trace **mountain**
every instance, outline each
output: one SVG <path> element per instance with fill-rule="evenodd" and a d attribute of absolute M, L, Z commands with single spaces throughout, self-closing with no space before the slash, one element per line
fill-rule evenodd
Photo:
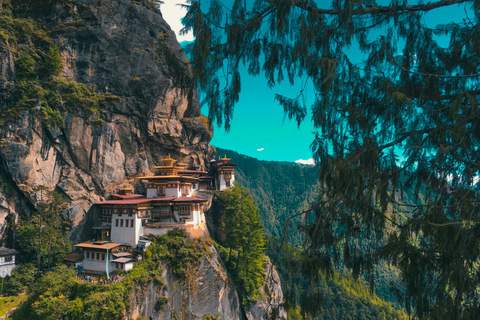
<path fill-rule="evenodd" d="M 282 237 L 284 225 L 288 218 L 307 209 L 312 202 L 316 200 L 317 174 L 316 167 L 289 162 L 264 161 L 240 154 L 234 151 L 216 148 L 217 155 L 226 156 L 238 165 L 235 172 L 237 182 L 248 189 L 259 209 L 266 232 L 271 236 L 268 242 L 267 253 L 277 267 L 282 279 L 283 290 L 288 295 L 290 290 L 298 291 L 309 286 L 299 275 L 293 278 L 286 266 L 287 262 L 283 261 L 282 257 L 299 255 L 299 251 L 303 238 L 297 229 L 300 219 L 294 219 L 290 222 L 286 238 L 289 245 L 279 253 L 280 241 Z M 375 319 L 383 312 L 387 318 L 398 319 L 403 319 L 403 313 L 393 308 L 399 306 L 397 299 L 390 289 L 393 282 L 397 287 L 401 287 L 399 271 L 385 263 L 380 263 L 377 267 L 375 273 L 375 295 L 367 294 L 366 282 L 362 279 L 354 280 L 340 273 L 336 275 L 336 279 L 326 281 L 322 279 L 318 285 L 324 299 L 324 313 L 317 319 L 345 319 L 346 314 L 355 319 L 360 319 L 361 315 L 365 315 L 365 319 Z M 398 213 L 401 219 L 404 213 Z M 345 308 L 351 312 L 345 312 Z"/>
<path fill-rule="evenodd" d="M 236 181 L 250 191 L 254 199 L 255 203 L 259 208 L 262 221 L 268 234 L 277 238 L 281 238 L 283 233 L 284 225 L 287 219 L 295 214 L 307 209 L 310 204 L 315 201 L 317 196 L 316 189 L 318 181 L 317 170 L 315 167 L 288 162 L 263 161 L 228 150 L 216 148 L 217 155 L 226 156 L 232 159 L 232 162 L 238 165 L 236 169 Z M 302 236 L 298 233 L 296 228 L 301 218 L 293 219 L 289 224 L 288 235 L 288 242 L 293 245 L 298 246 L 302 244 Z"/>
<path fill-rule="evenodd" d="M 146 256 L 117 284 L 103 286 L 78 281 L 74 269 L 63 266 L 65 254 L 72 250 L 71 244 L 91 239 L 94 222 L 99 222 L 99 215 L 93 204 L 108 197 L 124 185 L 134 185 L 140 192 L 143 186 L 134 177 L 147 174 L 168 155 L 188 165 L 208 169 L 209 161 L 215 154 L 209 143 L 213 133 L 209 120 L 201 115 L 196 86 L 187 58 L 183 54 L 174 34 L 164 20 L 155 0 L 0 0 L 0 244 L 20 250 L 18 261 L 24 262 L 5 283 L 10 292 L 27 291 L 30 299 L 12 316 L 16 319 L 50 319 L 57 318 L 92 319 L 215 319 L 220 315 L 222 319 L 243 319 L 272 310 L 271 301 L 277 301 L 277 314 L 283 314 L 281 287 L 276 272 L 261 290 L 265 292 L 252 306 L 242 305 L 233 281 L 210 239 L 197 238 L 192 240 L 185 234 L 152 239 L 152 253 L 140 252 Z M 172 243 L 171 248 L 160 241 Z M 46 272 L 34 273 L 38 269 Z"/>
<path fill-rule="evenodd" d="M 213 154 L 209 144 L 212 134 L 207 120 L 201 117 L 198 96 L 186 59 L 173 33 L 151 1 L 131 1 L 55 0 L 43 1 L 3 1 L 3 10 L 0 22 L 0 142 L 0 176 L 10 189 L 2 188 L 0 192 L 4 197 L 0 209 L 0 226 L 3 234 L 7 230 L 6 217 L 11 215 L 18 219 L 19 211 L 28 217 L 41 195 L 35 189 L 40 185 L 59 191 L 65 197 L 69 209 L 65 214 L 75 222 L 70 238 L 79 239 L 88 235 L 92 213 L 90 209 L 93 203 L 108 196 L 119 184 L 131 182 L 136 175 L 147 172 L 168 154 L 190 165 L 203 165 Z"/>

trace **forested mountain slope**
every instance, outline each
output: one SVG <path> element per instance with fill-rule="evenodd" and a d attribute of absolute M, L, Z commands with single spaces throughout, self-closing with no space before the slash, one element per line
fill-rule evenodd
<path fill-rule="evenodd" d="M 307 209 L 309 204 L 316 199 L 316 188 L 318 179 L 317 174 L 317 169 L 314 167 L 287 162 L 263 161 L 228 150 L 217 148 L 217 155 L 225 156 L 232 158 L 232 162 L 238 165 L 236 169 L 236 180 L 241 185 L 248 189 L 252 195 L 256 204 L 259 208 L 261 217 L 268 234 L 281 239 L 285 222 L 288 217 Z M 301 244 L 302 239 L 297 230 L 297 226 L 300 219 L 295 219 L 289 224 L 288 241 L 289 243 L 297 246 Z"/>
<path fill-rule="evenodd" d="M 286 162 L 264 161 L 240 154 L 234 151 L 216 148 L 217 155 L 231 157 L 233 163 L 238 165 L 235 172 L 237 182 L 249 190 L 260 210 L 260 214 L 267 233 L 272 236 L 267 244 L 267 253 L 278 269 L 286 295 L 301 295 L 303 289 L 308 288 L 300 274 L 292 275 L 287 266 L 284 256 L 292 257 L 299 254 L 299 250 L 289 246 L 284 248 L 277 257 L 279 245 L 278 239 L 281 239 L 285 222 L 290 216 L 308 209 L 309 204 L 316 200 L 317 171 L 315 167 Z M 317 284 L 323 300 L 322 313 L 315 319 L 378 319 L 384 316 L 388 319 L 401 319 L 405 315 L 390 306 L 385 300 L 392 302 L 396 302 L 394 294 L 389 289 L 393 281 L 398 285 L 399 279 L 398 271 L 385 264 L 381 264 L 377 268 L 375 275 L 375 291 L 378 296 L 369 294 L 366 282 L 361 278 L 356 281 L 351 278 L 337 274 L 336 278 L 328 281 L 322 280 Z M 298 230 L 299 217 L 290 222 L 287 236 L 288 244 L 295 246 L 301 246 L 303 237 Z M 296 310 L 290 310 L 289 317 L 295 319 Z"/>

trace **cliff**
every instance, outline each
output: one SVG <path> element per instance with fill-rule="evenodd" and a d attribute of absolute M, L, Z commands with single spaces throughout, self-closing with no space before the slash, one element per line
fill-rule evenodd
<path fill-rule="evenodd" d="M 221 259 L 212 246 L 212 253 L 202 257 L 197 265 L 190 266 L 185 280 L 176 279 L 172 273 L 171 269 L 165 266 L 163 276 L 166 286 L 162 287 L 150 281 L 138 303 L 135 295 L 131 296 L 132 311 L 128 318 L 135 318 L 142 316 L 148 319 L 162 320 L 179 319 L 202 319 L 206 316 L 211 315 L 215 317 L 219 317 L 223 320 L 231 320 L 246 319 L 241 307 L 238 295 Z"/>
<path fill-rule="evenodd" d="M 130 302 L 132 306 L 128 319 L 142 317 L 154 320 L 168 320 L 175 319 L 200 320 L 209 315 L 222 320 L 286 320 L 287 316 L 283 306 L 283 295 L 278 274 L 272 265 L 268 265 L 267 275 L 262 291 L 262 298 L 250 306 L 242 307 L 232 279 L 215 248 L 212 245 L 210 254 L 204 255 L 196 265 L 190 265 L 187 274 L 186 279 L 182 280 L 174 277 L 172 270 L 165 265 L 162 276 L 165 280 L 166 287 L 151 282 L 143 289 L 131 295 Z"/>
<path fill-rule="evenodd" d="M 60 1 L 12 1 L 13 18 L 19 12 L 35 22 L 33 35 L 9 37 L 2 33 L 0 40 L 0 68 L 1 76 L 0 99 L 2 118 L 0 154 L 1 170 L 0 174 L 13 192 L 0 203 L 0 226 L 3 231 L 6 226 L 5 218 L 22 210 L 28 213 L 40 196 L 34 191 L 37 186 L 43 185 L 61 192 L 68 203 L 69 210 L 66 214 L 72 218 L 76 227 L 70 237 L 75 240 L 80 238 L 83 231 L 87 231 L 90 205 L 114 192 L 119 184 L 130 182 L 136 174 L 148 172 L 151 167 L 160 163 L 159 159 L 169 153 L 174 157 L 192 165 L 205 165 L 205 161 L 212 157 L 210 145 L 211 131 L 208 122 L 200 118 L 198 96 L 188 64 L 173 33 L 163 19 L 160 11 L 145 1 L 115 0 L 74 0 Z M 40 78 L 46 59 L 45 54 L 37 59 L 32 50 L 48 52 L 48 47 L 59 48 L 61 59 L 61 70 L 55 79 L 19 81 L 15 71 L 21 67 L 22 58 L 31 56 L 35 62 L 36 78 Z M 34 83 L 47 92 L 52 91 L 60 96 L 56 104 L 34 92 L 29 100 L 19 98 L 31 93 L 23 87 L 27 83 Z M 52 118 L 58 110 L 64 125 L 52 125 Z M 47 34 L 49 43 L 39 39 L 43 33 Z"/>

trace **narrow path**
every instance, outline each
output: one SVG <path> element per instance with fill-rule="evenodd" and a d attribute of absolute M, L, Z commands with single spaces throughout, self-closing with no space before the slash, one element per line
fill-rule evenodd
<path fill-rule="evenodd" d="M 0 316 L 0 320 L 3 319 L 7 319 L 10 315 L 14 313 L 17 308 L 18 307 L 15 307 L 7 311 L 7 313 L 2 316 Z"/>

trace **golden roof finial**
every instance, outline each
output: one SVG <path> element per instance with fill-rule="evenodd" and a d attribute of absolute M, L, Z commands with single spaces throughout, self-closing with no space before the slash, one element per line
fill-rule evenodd
<path fill-rule="evenodd" d="M 165 164 L 165 166 L 173 166 L 173 164 L 177 161 L 173 159 L 172 159 L 170 155 L 170 153 L 169 153 L 167 158 L 163 159 L 161 159 Z"/>

